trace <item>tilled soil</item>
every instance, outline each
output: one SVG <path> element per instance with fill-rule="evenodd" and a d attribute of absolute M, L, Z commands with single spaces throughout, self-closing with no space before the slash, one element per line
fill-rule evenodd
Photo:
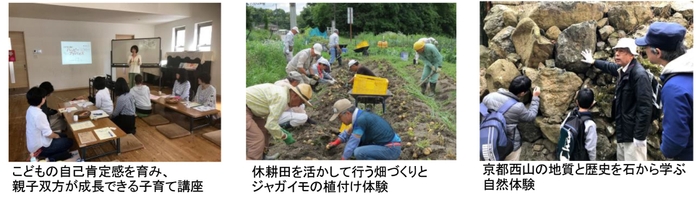
<path fill-rule="evenodd" d="M 416 96 L 405 89 L 406 84 L 416 85 L 417 83 L 407 83 L 388 62 L 382 61 L 362 61 L 363 66 L 370 68 L 378 77 L 389 77 L 389 89 L 394 96 L 386 100 L 386 113 L 382 113 L 381 103 L 371 106 L 371 112 L 377 113 L 389 122 L 402 139 L 402 153 L 400 159 L 405 160 L 456 160 L 456 133 L 449 130 L 432 110 Z M 314 125 L 307 124 L 289 130 L 294 136 L 297 142 L 291 145 L 286 145 L 281 141 L 272 141 L 268 155 L 280 153 L 279 160 L 335 160 L 340 159 L 344 147 L 344 143 L 327 151 L 325 145 L 337 138 L 332 132 L 337 132 L 341 125 L 340 120 L 328 121 L 333 112 L 333 103 L 342 98 L 347 98 L 354 103 L 354 99 L 347 93 L 352 89 L 344 87 L 352 74 L 347 67 L 334 67 L 331 74 L 337 81 L 335 85 L 321 86 L 322 90 L 312 97 L 313 108 L 306 107 L 306 111 L 310 118 L 318 123 Z M 435 97 L 439 107 L 452 115 L 452 119 L 456 121 L 456 84 L 454 80 L 442 74 L 439 80 Z M 415 69 L 415 73 L 411 74 L 415 80 L 420 80 L 423 66 L 406 66 L 410 69 Z M 361 103 L 357 106 L 364 109 L 368 107 Z"/>

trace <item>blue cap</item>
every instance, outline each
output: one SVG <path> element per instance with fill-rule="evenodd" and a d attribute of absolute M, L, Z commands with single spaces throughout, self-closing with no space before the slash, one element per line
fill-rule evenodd
<path fill-rule="evenodd" d="M 649 27 L 647 34 L 643 37 L 637 38 L 634 43 L 639 46 L 650 46 L 664 50 L 672 50 L 676 49 L 680 45 L 681 45 L 686 33 L 686 29 L 681 25 L 677 23 L 659 22 L 653 22 Z"/>

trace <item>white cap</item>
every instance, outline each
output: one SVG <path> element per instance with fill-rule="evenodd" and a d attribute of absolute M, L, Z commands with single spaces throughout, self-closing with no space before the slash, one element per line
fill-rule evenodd
<path fill-rule="evenodd" d="M 637 45 L 635 44 L 635 40 L 631 38 L 621 38 L 613 49 L 622 48 L 628 48 L 631 53 L 636 56 L 638 55 L 637 50 Z"/>
<path fill-rule="evenodd" d="M 297 32 L 299 32 L 298 27 L 297 28 L 296 26 L 291 29 Z"/>
<path fill-rule="evenodd" d="M 326 59 L 322 57 L 320 59 L 319 57 L 318 63 L 321 64 L 328 66 L 330 66 L 329 61 Z"/>
<path fill-rule="evenodd" d="M 321 55 L 323 49 L 321 44 L 319 43 L 315 43 L 313 47 L 314 53 L 317 55 Z"/>
<path fill-rule="evenodd" d="M 348 66 L 352 66 L 356 64 L 357 62 L 357 61 L 353 59 L 354 60 L 350 60 L 348 64 Z"/>

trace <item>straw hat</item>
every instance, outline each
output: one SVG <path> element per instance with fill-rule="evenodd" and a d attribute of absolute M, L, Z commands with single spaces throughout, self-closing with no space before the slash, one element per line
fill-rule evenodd
<path fill-rule="evenodd" d="M 311 86 L 308 84 L 303 83 L 296 86 L 296 87 L 289 85 L 287 85 L 290 89 L 296 93 L 304 102 L 307 106 L 313 106 L 309 101 L 313 94 Z"/>

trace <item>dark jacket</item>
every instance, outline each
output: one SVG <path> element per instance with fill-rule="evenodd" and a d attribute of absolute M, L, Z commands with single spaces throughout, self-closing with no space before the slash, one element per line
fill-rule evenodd
<path fill-rule="evenodd" d="M 664 66 L 661 76 L 663 87 L 660 94 L 663 107 L 663 119 L 662 124 L 663 130 L 660 150 L 664 156 L 676 160 L 689 161 L 693 161 L 693 68 L 694 60 L 690 49 L 684 55 L 675 59 Z"/>
<path fill-rule="evenodd" d="M 633 59 L 625 72 L 622 72 L 622 67 L 614 63 L 598 60 L 594 61 L 594 66 L 600 69 L 604 72 L 613 75 L 616 79 L 615 97 L 612 106 L 612 113 L 615 123 L 615 131 L 618 143 L 633 142 L 633 139 L 642 140 L 646 140 L 648 134 L 650 130 L 650 126 L 652 119 L 653 98 L 652 93 L 651 80 L 645 70 L 636 59 Z"/>
<path fill-rule="evenodd" d="M 48 101 L 47 103 L 46 101 L 41 107 L 42 112 L 46 114 L 47 118 L 47 120 L 51 119 L 49 117 L 55 114 L 60 113 L 58 111 L 47 106 Z"/>

